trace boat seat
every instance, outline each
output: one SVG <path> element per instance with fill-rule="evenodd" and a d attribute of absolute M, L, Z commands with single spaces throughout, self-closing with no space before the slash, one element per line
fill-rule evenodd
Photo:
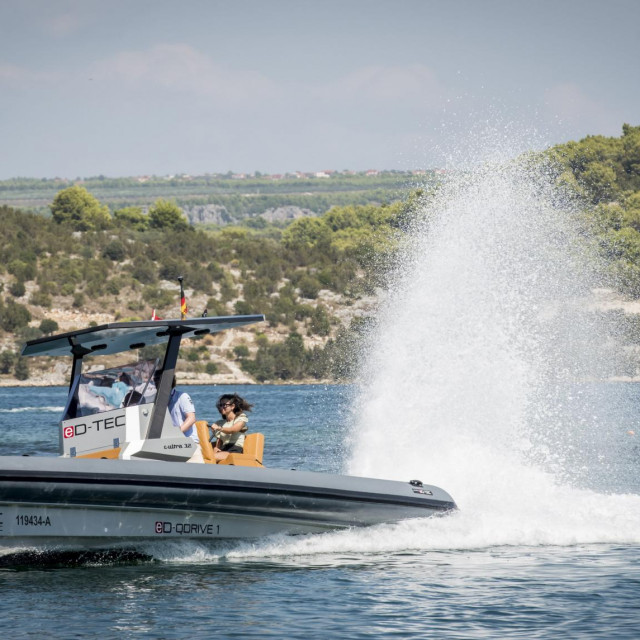
<path fill-rule="evenodd" d="M 213 447 L 210 441 L 211 434 L 210 432 L 208 423 L 204 420 L 198 420 L 195 424 L 200 446 L 205 463 L 216 464 L 216 461 L 214 457 Z"/>
<path fill-rule="evenodd" d="M 245 436 L 243 448 L 243 453 L 231 453 L 223 460 L 218 461 L 218 464 L 257 467 L 263 467 L 262 463 L 264 446 L 264 435 L 261 433 L 252 433 Z"/>
<path fill-rule="evenodd" d="M 215 458 L 212 444 L 209 440 L 211 436 L 208 423 L 203 420 L 199 420 L 195 424 L 202 452 L 205 463 L 214 464 L 222 464 L 240 466 L 263 467 L 264 435 L 261 433 L 251 433 L 246 435 L 244 440 L 243 453 L 230 453 L 226 459 L 218 461 Z"/>

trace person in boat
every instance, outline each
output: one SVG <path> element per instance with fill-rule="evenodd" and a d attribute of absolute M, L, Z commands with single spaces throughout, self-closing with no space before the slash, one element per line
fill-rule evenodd
<path fill-rule="evenodd" d="M 91 393 L 95 395 L 102 396 L 107 404 L 111 407 L 116 408 L 122 406 L 123 400 L 128 392 L 132 389 L 133 384 L 129 376 L 124 372 L 120 372 L 114 382 L 109 386 L 95 386 L 90 381 L 88 388 Z"/>
<path fill-rule="evenodd" d="M 178 427 L 185 436 L 190 438 L 196 442 L 196 451 L 187 462 L 204 462 L 195 425 L 196 420 L 195 407 L 191 398 L 186 392 L 179 391 L 176 387 L 176 377 L 174 376 L 172 382 L 172 388 L 168 405 L 169 412 L 174 426 Z"/>
<path fill-rule="evenodd" d="M 231 453 L 243 453 L 245 434 L 248 429 L 248 418 L 245 412 L 251 411 L 252 405 L 236 393 L 222 395 L 217 402 L 216 406 L 222 418 L 212 424 L 213 434 L 211 441 L 214 446 L 214 455 L 217 460 L 223 460 Z"/>

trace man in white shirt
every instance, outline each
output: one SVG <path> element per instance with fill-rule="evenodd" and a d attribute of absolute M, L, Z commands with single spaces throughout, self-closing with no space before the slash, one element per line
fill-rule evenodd
<path fill-rule="evenodd" d="M 185 436 L 190 438 L 196 442 L 196 451 L 187 462 L 204 462 L 195 425 L 196 419 L 195 408 L 192 400 L 189 395 L 176 389 L 176 379 L 174 375 L 168 407 L 174 426 L 178 427 Z"/>

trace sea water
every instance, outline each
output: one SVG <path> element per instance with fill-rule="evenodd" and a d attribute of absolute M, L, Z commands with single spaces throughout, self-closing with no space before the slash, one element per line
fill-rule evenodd
<path fill-rule="evenodd" d="M 199 418 L 214 419 L 218 394 L 236 390 L 255 405 L 249 426 L 266 434 L 265 462 L 268 466 L 422 481 L 441 486 L 453 495 L 461 510 L 452 515 L 307 536 L 274 536 L 250 542 L 149 544 L 140 549 L 145 558 L 67 557 L 54 564 L 34 563 L 0 568 L 0 617 L 12 637 L 181 638 L 185 637 L 372 638 L 636 638 L 640 636 L 640 384 L 603 382 L 615 366 L 615 353 L 607 349 L 606 330 L 582 312 L 593 287 L 598 285 L 597 262 L 579 219 L 577 205 L 553 189 L 551 178 L 524 165 L 496 163 L 455 175 L 416 218 L 372 330 L 360 378 L 351 386 L 286 386 L 190 387 Z M 64 403 L 65 389 L 0 389 L 0 454 L 56 455 L 58 417 Z"/>
<path fill-rule="evenodd" d="M 462 510 L 452 517 L 415 520 L 360 529 L 305 536 L 280 536 L 219 546 L 191 543 L 147 545 L 142 549 L 150 559 L 120 559 L 73 556 L 50 562 L 0 567 L 0 616 L 10 637 L 88 638 L 281 637 L 289 638 L 370 637 L 425 638 L 636 638 L 640 627 L 637 599 L 640 592 L 640 530 L 638 520 L 640 444 L 628 431 L 640 432 L 640 387 L 639 383 L 567 385 L 565 409 L 577 425 L 594 424 L 609 436 L 602 451 L 607 474 L 620 478 L 615 492 L 594 487 L 553 487 L 537 478 L 520 478 L 527 469 L 491 468 L 479 475 L 473 459 L 462 460 L 450 478 L 455 487 L 441 483 L 457 500 Z M 345 461 L 344 441 L 350 426 L 355 388 L 340 386 L 267 386 L 207 387 L 188 387 L 200 417 L 211 419 L 217 394 L 235 390 L 255 404 L 249 424 L 265 433 L 267 466 L 339 472 Z M 55 455 L 58 420 L 65 398 L 65 388 L 0 389 L 0 455 Z M 393 474 L 381 455 L 380 474 L 406 478 L 418 469 L 424 482 L 433 482 L 430 461 L 410 470 L 399 467 Z M 596 451 L 584 460 L 597 470 L 604 461 Z"/>

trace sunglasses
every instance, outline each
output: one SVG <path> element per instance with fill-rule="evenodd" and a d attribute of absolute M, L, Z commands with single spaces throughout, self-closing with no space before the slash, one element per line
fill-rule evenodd
<path fill-rule="evenodd" d="M 219 407 L 220 409 L 225 408 L 231 406 L 233 406 L 234 403 L 233 402 L 230 402 L 219 405 Z"/>

